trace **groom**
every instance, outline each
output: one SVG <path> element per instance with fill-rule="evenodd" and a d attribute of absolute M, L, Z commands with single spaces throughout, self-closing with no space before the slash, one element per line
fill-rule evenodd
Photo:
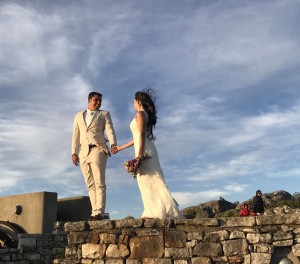
<path fill-rule="evenodd" d="M 117 143 L 112 121 L 109 111 L 99 110 L 102 102 L 102 94 L 95 92 L 91 92 L 88 97 L 88 108 L 80 112 L 76 113 L 74 121 L 72 144 L 72 161 L 74 165 L 78 166 L 79 164 L 86 183 L 92 208 L 90 220 L 103 220 L 105 211 L 106 197 L 105 172 L 107 160 L 110 155 L 110 152 L 106 144 L 106 140 L 104 136 L 104 130 L 106 134 L 112 150 Z"/>

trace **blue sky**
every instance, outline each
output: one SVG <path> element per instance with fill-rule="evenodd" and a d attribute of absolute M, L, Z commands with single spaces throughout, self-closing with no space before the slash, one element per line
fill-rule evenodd
<path fill-rule="evenodd" d="M 131 138 L 129 124 L 134 116 L 133 99 L 135 91 L 150 87 L 156 88 L 159 120 L 155 130 L 156 144 L 167 184 L 182 208 L 223 197 L 231 202 L 248 200 L 260 188 L 264 193 L 279 190 L 286 190 L 292 194 L 299 191 L 300 161 L 300 55 L 299 51 L 300 41 L 300 0 L 248 1 L 229 0 L 225 1 L 172 1 L 107 1 L 98 0 L 74 1 L 4 1 L 0 3 L 0 196 L 43 191 L 57 192 L 60 198 L 88 195 L 80 169 L 71 163 L 71 139 L 74 113 L 87 107 L 87 94 L 94 89 L 104 94 L 102 108 L 111 112 L 119 144 L 126 142 Z M 139 218 L 142 212 L 142 204 L 136 181 L 124 170 L 122 163 L 134 156 L 133 149 L 128 149 L 109 159 L 107 169 L 107 210 L 113 220 L 131 215 Z"/>

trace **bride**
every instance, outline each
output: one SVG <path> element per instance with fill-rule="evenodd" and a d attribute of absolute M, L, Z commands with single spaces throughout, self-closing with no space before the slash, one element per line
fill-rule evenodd
<path fill-rule="evenodd" d="M 160 164 L 157 151 L 153 141 L 154 137 L 153 130 L 157 121 L 154 92 L 150 89 L 136 92 L 134 102 L 134 107 L 136 111 L 136 117 L 131 121 L 130 127 L 133 137 L 133 139 L 127 143 L 120 146 L 115 146 L 114 154 L 134 145 L 135 157 L 142 159 L 142 162 L 138 168 L 137 180 L 143 203 L 144 209 L 142 216 L 142 218 L 157 218 L 161 219 L 176 218 L 184 218 L 179 210 L 177 202 L 173 199 L 164 179 L 163 173 Z M 151 157 L 143 160 L 143 157 L 146 153 Z"/>

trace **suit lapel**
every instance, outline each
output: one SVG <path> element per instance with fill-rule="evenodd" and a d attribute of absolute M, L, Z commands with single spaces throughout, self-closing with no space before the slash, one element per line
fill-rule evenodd
<path fill-rule="evenodd" d="M 87 110 L 85 110 L 81 112 L 81 116 L 80 116 L 82 120 L 81 120 L 83 124 L 87 127 L 85 116 L 87 112 Z"/>
<path fill-rule="evenodd" d="M 94 121 L 95 121 L 98 116 L 100 112 L 100 110 L 99 110 L 95 112 L 94 116 L 93 116 L 91 121 L 88 127 L 89 128 Z"/>

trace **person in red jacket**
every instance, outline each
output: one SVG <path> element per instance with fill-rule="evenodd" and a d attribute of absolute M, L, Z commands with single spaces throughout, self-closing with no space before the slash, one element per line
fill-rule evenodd
<path fill-rule="evenodd" d="M 242 217 L 251 215 L 250 214 L 250 212 L 248 208 L 248 204 L 246 203 L 245 202 L 242 206 L 242 208 L 240 212 L 240 216 Z"/>

